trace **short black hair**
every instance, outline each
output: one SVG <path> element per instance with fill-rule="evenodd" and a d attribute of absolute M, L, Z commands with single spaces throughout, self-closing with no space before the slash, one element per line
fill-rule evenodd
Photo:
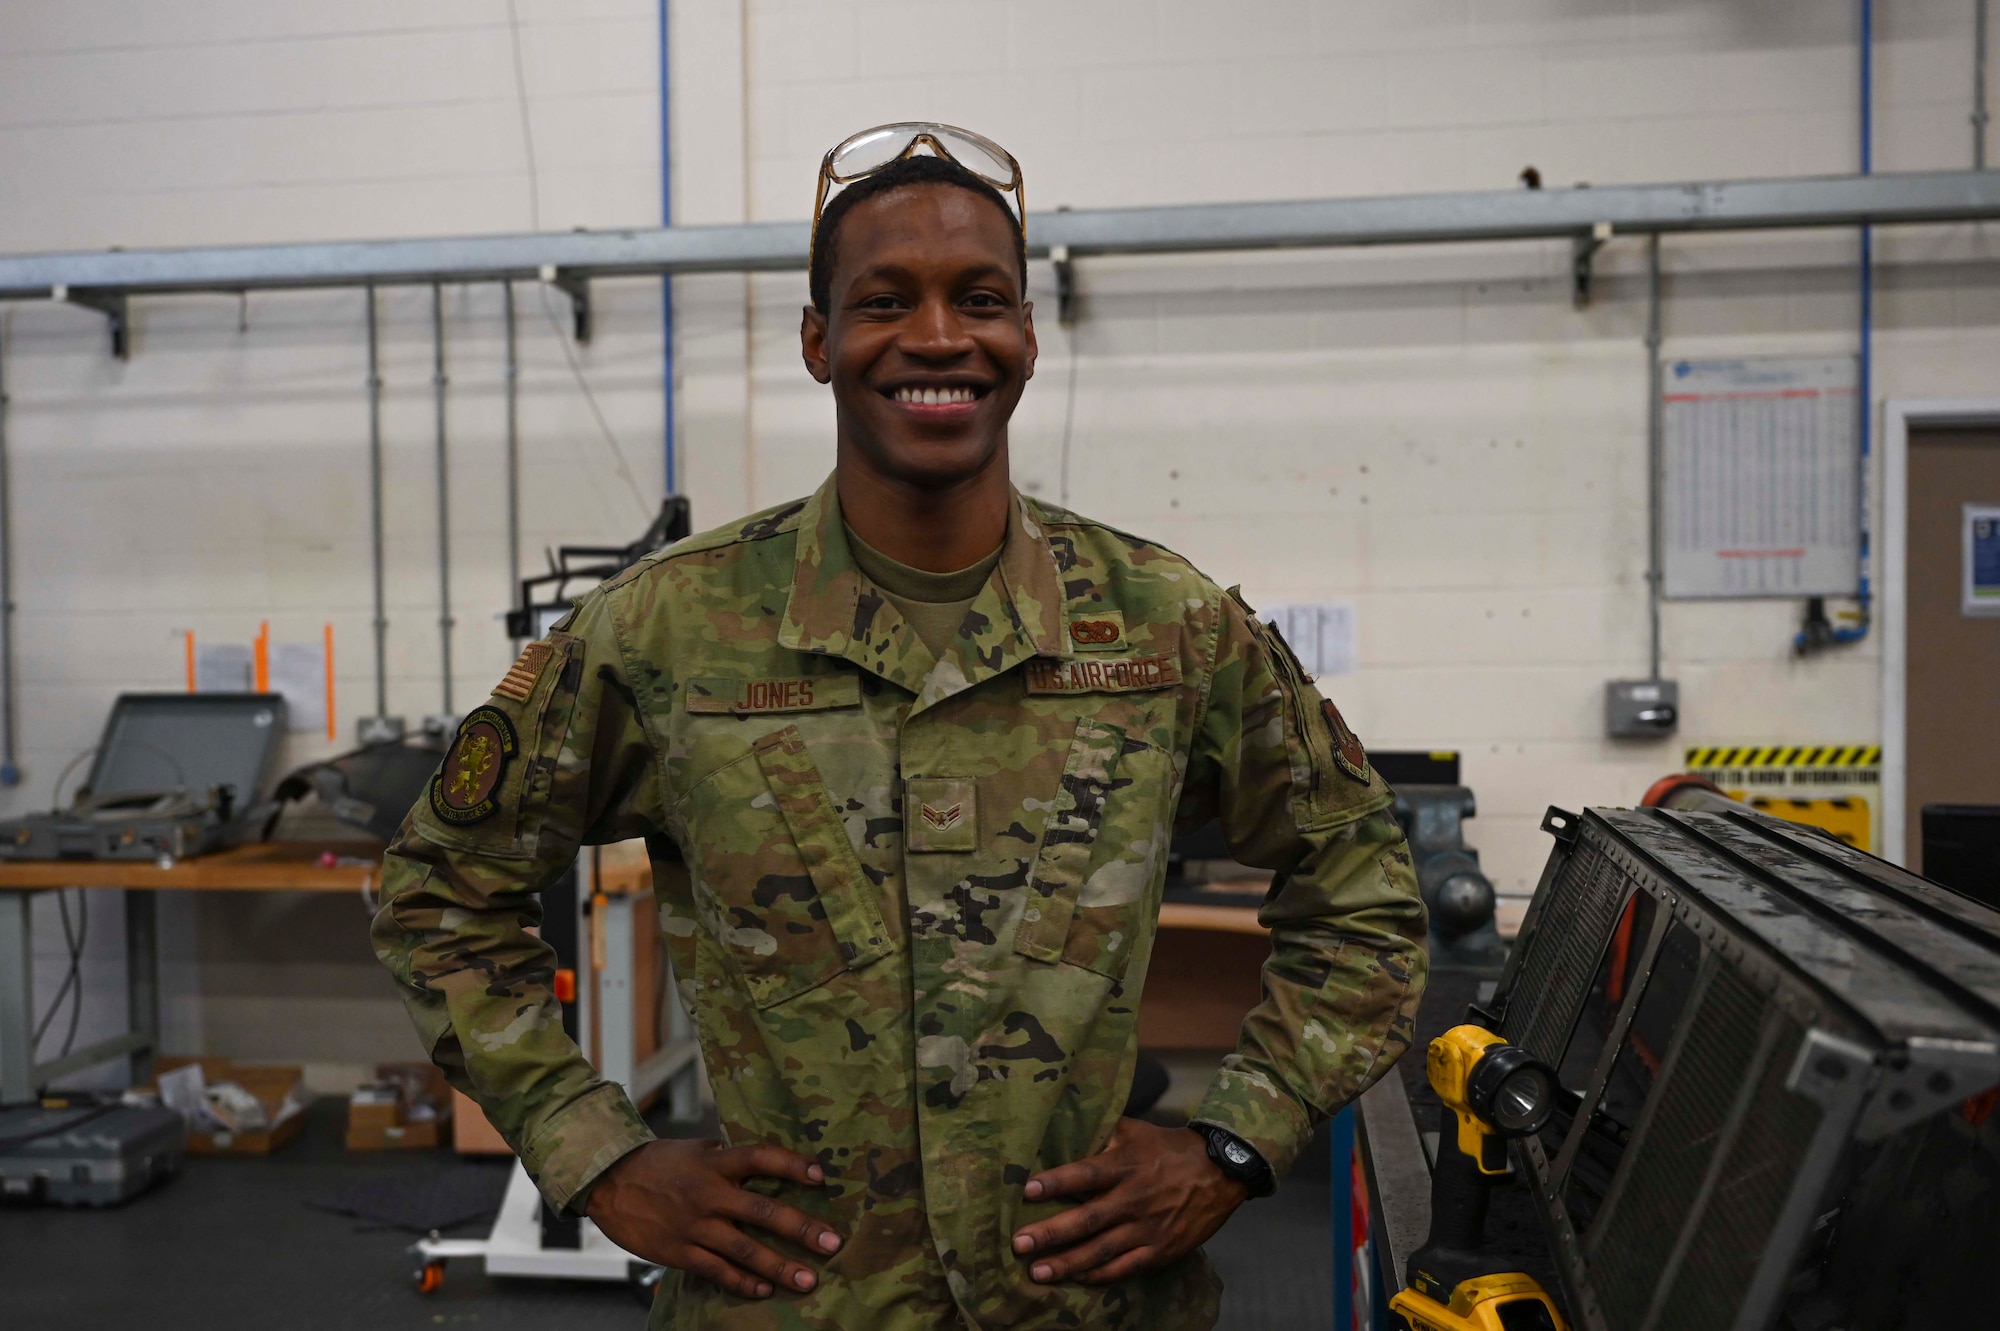
<path fill-rule="evenodd" d="M 950 185 L 967 190 L 991 202 L 1004 215 L 1013 231 L 1023 293 L 1027 285 L 1027 261 L 1025 239 L 1020 222 L 1005 198 L 993 185 L 956 163 L 933 155 L 914 155 L 902 159 L 840 191 L 824 206 L 815 232 L 808 286 L 813 307 L 823 315 L 829 311 L 831 274 L 840 224 L 850 210 L 865 199 L 901 187 L 922 184 Z"/>

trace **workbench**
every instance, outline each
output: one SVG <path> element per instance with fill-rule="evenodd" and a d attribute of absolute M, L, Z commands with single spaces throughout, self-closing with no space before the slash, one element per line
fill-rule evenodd
<path fill-rule="evenodd" d="M 119 1058 L 130 1058 L 133 1085 L 148 1081 L 159 1038 L 157 890 L 353 892 L 370 901 L 380 874 L 381 847 L 371 841 L 260 843 L 173 862 L 84 860 L 0 862 L 0 1103 L 20 1103 L 59 1077 Z M 128 983 L 128 1030 L 124 1033 L 47 1062 L 35 1061 L 30 907 L 35 894 L 66 888 L 123 889 Z M 329 852 L 336 860 L 331 866 L 320 862 Z"/>

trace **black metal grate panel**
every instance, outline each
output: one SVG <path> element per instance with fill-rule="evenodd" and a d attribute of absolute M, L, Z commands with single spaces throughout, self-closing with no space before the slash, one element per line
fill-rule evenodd
<path fill-rule="evenodd" d="M 1597 846 L 1586 840 L 1580 843 L 1553 885 L 1546 921 L 1561 923 L 1559 928 L 1538 928 L 1533 939 L 1538 945 L 1523 964 L 1510 1002 L 1509 1035 L 1518 1044 L 1553 1064 L 1561 1059 L 1585 992 L 1597 968 L 1598 961 L 1625 896 L 1626 876 Z"/>
<path fill-rule="evenodd" d="M 1747 1292 L 1822 1115 L 1818 1105 L 1787 1090 L 1784 1083 L 1803 1037 L 1803 1029 L 1787 1017 L 1762 1072 L 1748 1113 L 1739 1127 L 1658 1322 L 1660 1328 L 1732 1326 L 1743 1296 Z"/>
<path fill-rule="evenodd" d="M 1717 1149 L 1732 1104 L 1755 1055 L 1765 997 L 1727 967 L 1717 966 L 1691 1019 L 1685 1024 L 1678 1052 L 1653 1091 L 1652 1117 L 1625 1153 L 1621 1172 L 1630 1175 L 1613 1183 L 1613 1200 L 1593 1225 L 1591 1241 L 1594 1286 L 1611 1331 L 1638 1331 Z M 1667 1321 L 1674 1331 L 1698 1331 L 1729 1326 L 1724 1321 Z"/>

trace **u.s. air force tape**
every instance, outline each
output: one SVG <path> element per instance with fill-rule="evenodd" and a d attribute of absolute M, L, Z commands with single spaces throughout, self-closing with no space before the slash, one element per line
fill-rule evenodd
<path fill-rule="evenodd" d="M 1038 657 L 1026 665 L 1026 689 L 1029 694 L 1056 694 L 1076 692 L 1122 692 L 1158 689 L 1182 683 L 1181 663 L 1177 655 L 1155 655 L 1062 660 Z"/>
<path fill-rule="evenodd" d="M 448 824 L 463 825 L 480 822 L 498 811 L 497 793 L 501 786 L 509 762 L 516 756 L 518 744 L 511 720 L 501 711 L 490 706 L 479 707 L 465 717 L 430 787 L 430 806 L 435 816 Z"/>

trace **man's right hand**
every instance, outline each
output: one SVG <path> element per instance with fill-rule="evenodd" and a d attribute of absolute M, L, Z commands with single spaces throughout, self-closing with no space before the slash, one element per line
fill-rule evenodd
<path fill-rule="evenodd" d="M 629 1153 L 601 1175 L 591 1187 L 585 1206 L 587 1215 L 607 1237 L 633 1255 L 699 1276 L 743 1298 L 766 1298 L 777 1284 L 800 1292 L 813 1290 L 819 1278 L 810 1267 L 783 1257 L 749 1237 L 737 1226 L 741 1221 L 794 1242 L 811 1252 L 829 1255 L 838 1251 L 842 1240 L 830 1227 L 790 1206 L 741 1187 L 750 1176 L 768 1176 L 819 1187 L 825 1180 L 819 1164 L 794 1152 L 770 1145 L 726 1147 L 716 1140 L 656 1140 Z"/>

